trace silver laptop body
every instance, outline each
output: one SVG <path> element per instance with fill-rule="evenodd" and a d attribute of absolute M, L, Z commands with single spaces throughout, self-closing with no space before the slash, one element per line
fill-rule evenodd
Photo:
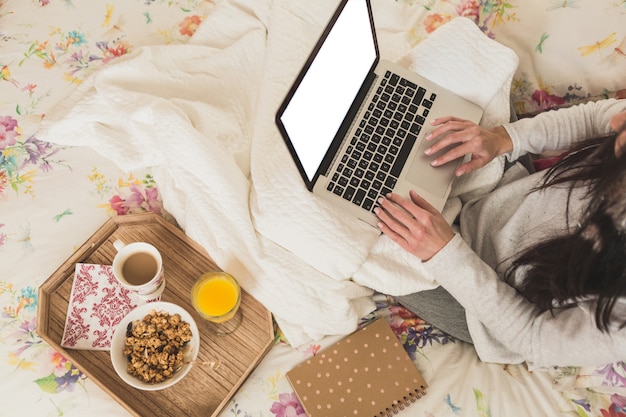
<path fill-rule="evenodd" d="M 371 9 L 370 0 L 343 0 L 331 19 L 277 112 L 276 123 L 308 189 L 317 195 L 327 199 L 368 224 L 375 226 L 378 221 L 373 212 L 379 197 L 391 191 L 407 197 L 411 188 L 441 211 L 450 192 L 455 170 L 460 161 L 435 168 L 429 164 L 437 155 L 427 156 L 423 152 L 431 144 L 423 138 L 432 128 L 429 122 L 435 118 L 452 115 L 479 123 L 483 111 L 479 106 L 399 65 L 380 59 Z"/>

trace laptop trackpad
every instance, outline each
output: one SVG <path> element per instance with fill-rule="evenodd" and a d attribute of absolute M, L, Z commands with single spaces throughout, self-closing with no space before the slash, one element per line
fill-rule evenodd
<path fill-rule="evenodd" d="M 439 167 L 433 167 L 429 164 L 438 154 L 428 156 L 424 154 L 424 150 L 431 144 L 427 141 L 422 139 L 418 150 L 408 170 L 406 180 L 427 191 L 442 198 L 445 194 L 451 181 L 454 177 L 454 172 L 458 166 L 460 161 L 452 161 Z"/>

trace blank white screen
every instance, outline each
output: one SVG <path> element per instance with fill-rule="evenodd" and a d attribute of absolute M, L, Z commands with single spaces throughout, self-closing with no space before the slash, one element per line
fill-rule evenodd
<path fill-rule="evenodd" d="M 345 7 L 283 113 L 281 120 L 308 177 L 312 180 L 328 148 L 376 58 L 376 49 L 366 1 L 362 0 L 349 0 Z"/>

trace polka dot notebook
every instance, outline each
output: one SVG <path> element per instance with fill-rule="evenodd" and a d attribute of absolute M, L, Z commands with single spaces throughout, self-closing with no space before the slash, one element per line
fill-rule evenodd
<path fill-rule="evenodd" d="M 325 349 L 289 371 L 286 376 L 309 417 L 328 417 L 355 416 L 380 417 L 393 415 L 425 394 L 427 384 L 389 326 L 385 319 L 379 319 Z"/>

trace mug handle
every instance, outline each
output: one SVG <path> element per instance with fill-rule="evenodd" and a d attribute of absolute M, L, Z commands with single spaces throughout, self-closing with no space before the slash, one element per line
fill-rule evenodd
<path fill-rule="evenodd" d="M 113 243 L 114 248 L 119 252 L 120 250 L 126 246 L 126 244 L 120 240 L 118 239 L 119 240 L 115 240 Z"/>

